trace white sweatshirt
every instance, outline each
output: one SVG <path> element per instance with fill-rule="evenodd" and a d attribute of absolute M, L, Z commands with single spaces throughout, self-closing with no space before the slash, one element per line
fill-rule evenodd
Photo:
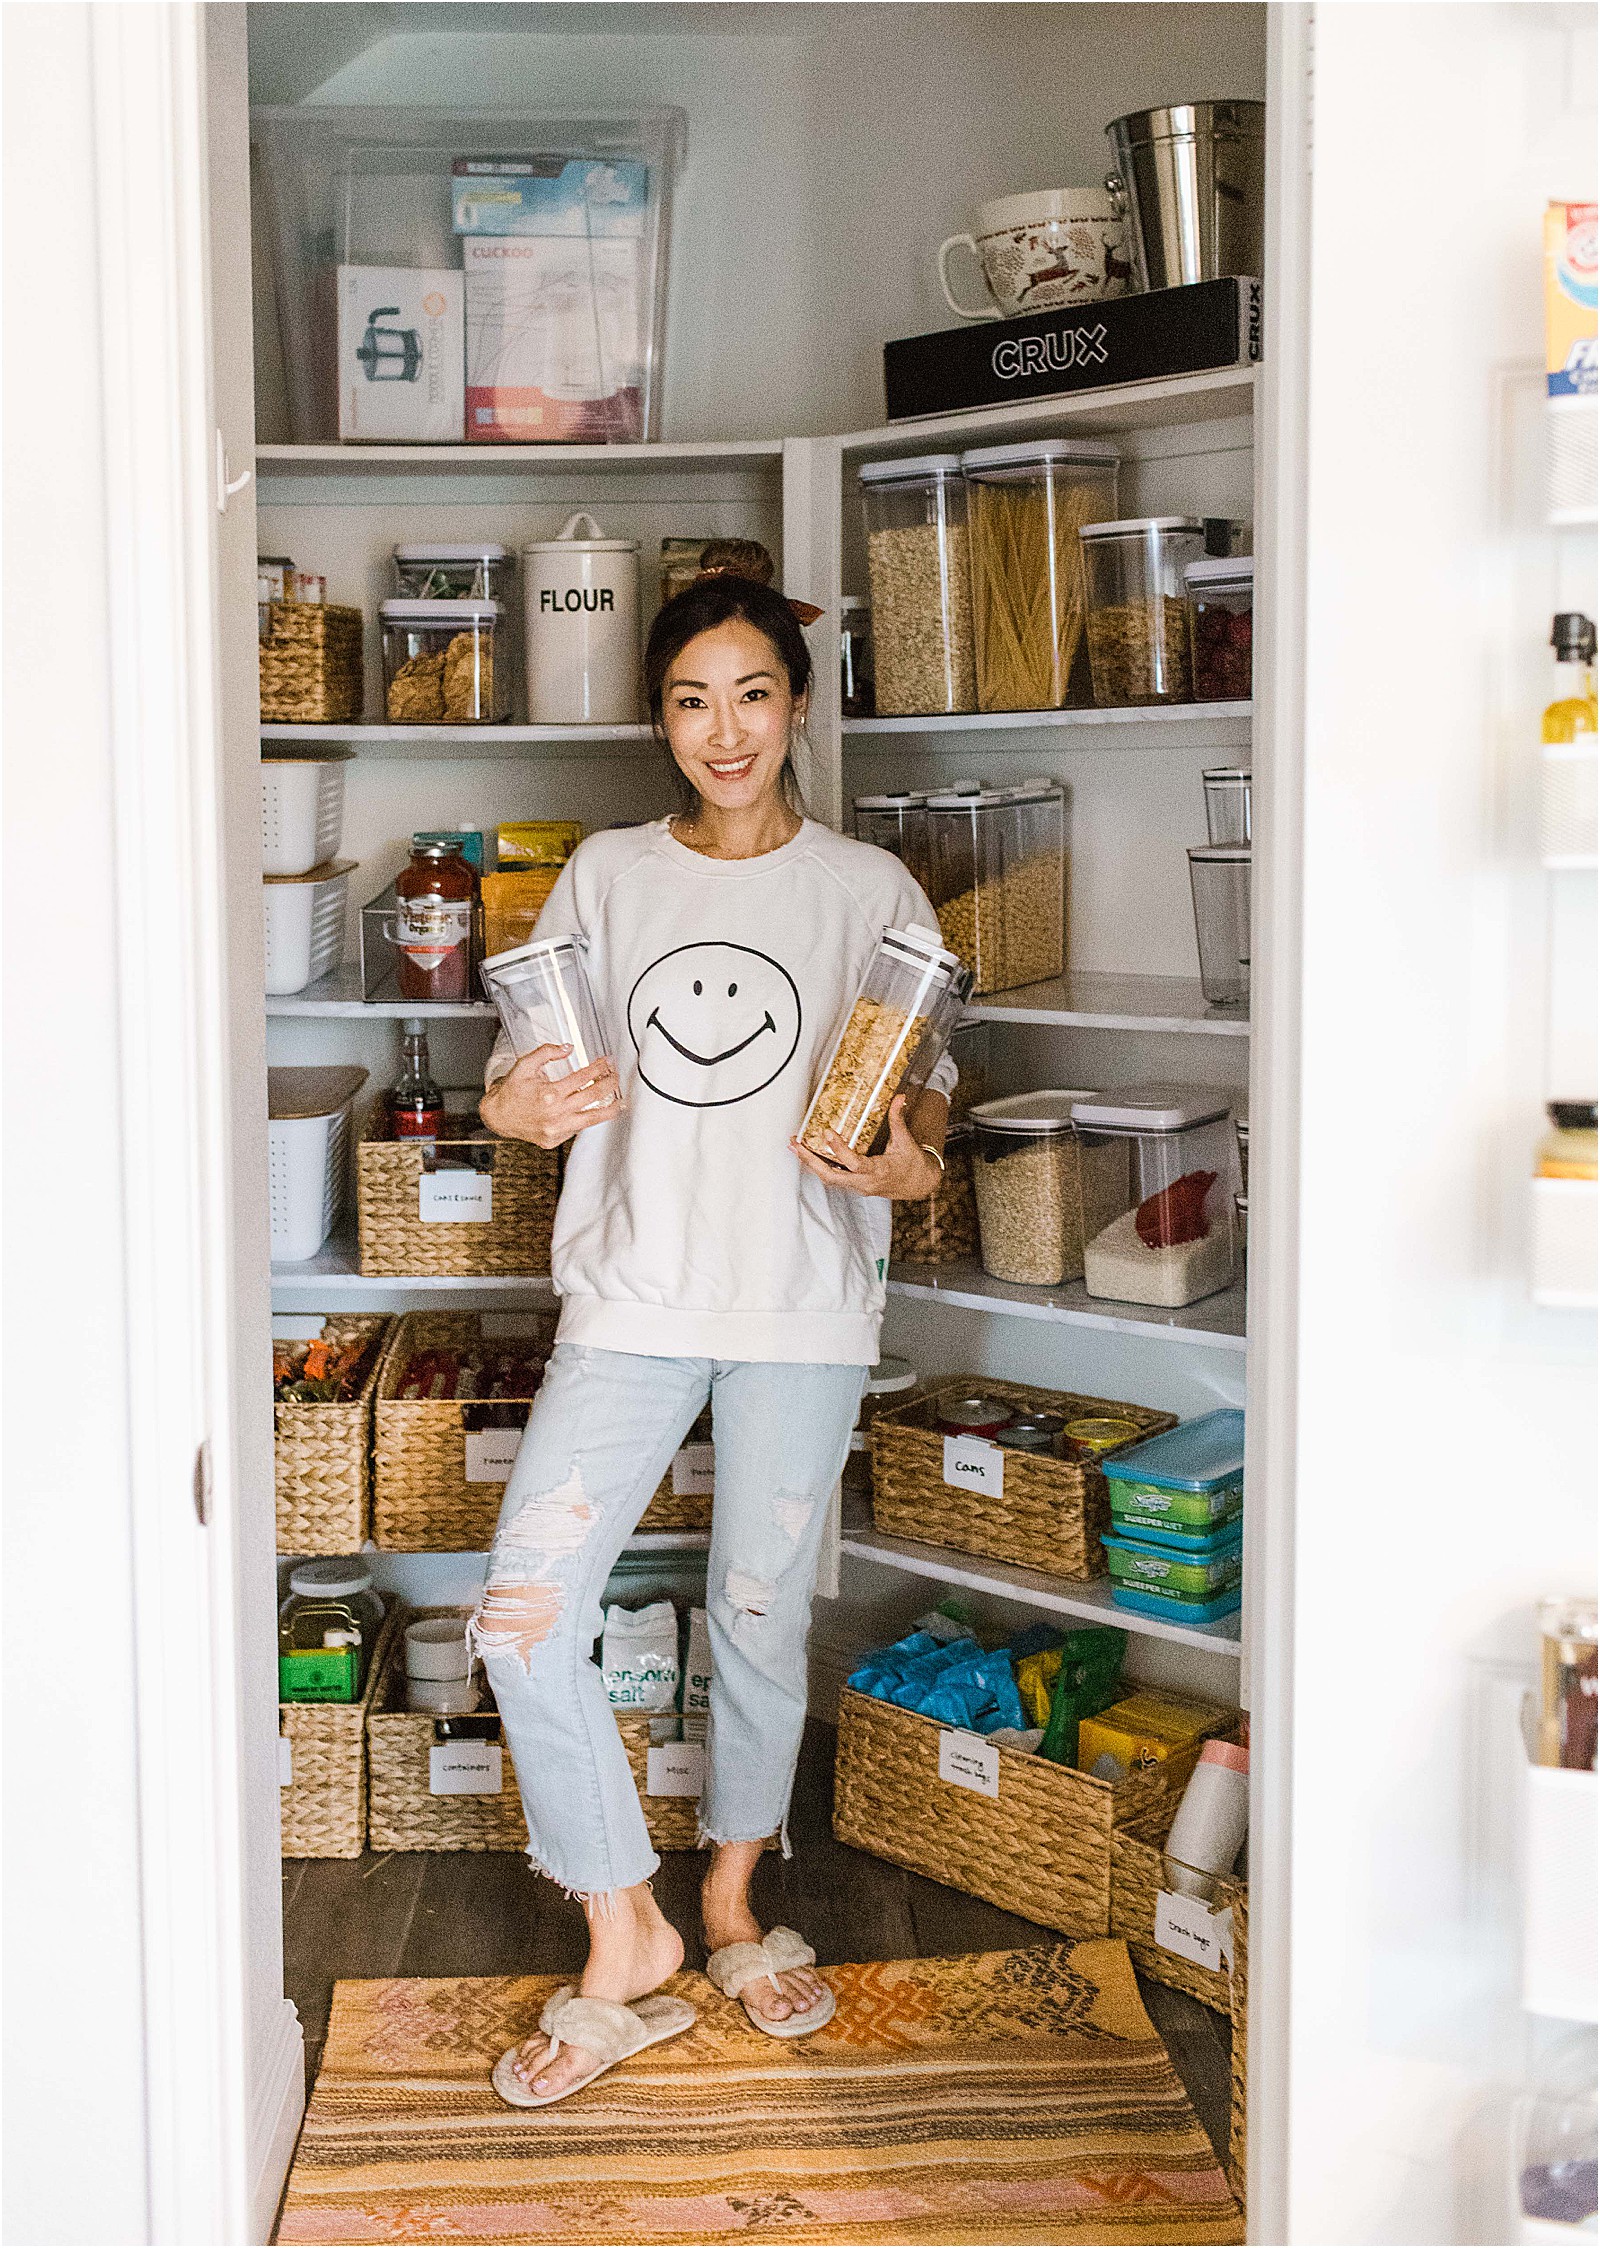
<path fill-rule="evenodd" d="M 627 1106 L 616 1120 L 582 1130 L 568 1146 L 552 1255 L 562 1340 L 653 1356 L 870 1364 L 877 1360 L 891 1228 L 890 1203 L 828 1188 L 789 1149 L 884 928 L 937 924 L 927 899 L 896 857 L 808 820 L 789 844 L 752 860 L 718 861 L 688 849 L 660 822 L 593 835 L 578 846 L 540 916 L 539 937 L 582 932 L 596 1001 Z M 485 1075 L 491 1086 L 515 1060 L 502 1034 Z M 948 1096 L 956 1071 L 946 1055 L 929 1082 Z"/>

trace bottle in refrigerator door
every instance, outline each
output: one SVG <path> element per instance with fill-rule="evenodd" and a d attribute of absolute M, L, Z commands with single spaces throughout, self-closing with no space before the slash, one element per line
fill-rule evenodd
<path fill-rule="evenodd" d="M 401 1072 L 387 1097 L 393 1138 L 419 1141 L 434 1149 L 445 1114 L 443 1093 L 432 1078 L 426 1031 L 422 1021 L 408 1018 L 403 1027 Z"/>
<path fill-rule="evenodd" d="M 478 892 L 477 880 L 464 856 L 459 837 L 415 845 L 410 862 L 397 879 L 393 937 L 400 994 L 406 999 L 454 1002 L 469 999 L 473 928 Z"/>

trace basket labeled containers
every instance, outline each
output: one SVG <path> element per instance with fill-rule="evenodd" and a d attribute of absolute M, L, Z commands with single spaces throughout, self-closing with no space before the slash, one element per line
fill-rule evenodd
<path fill-rule="evenodd" d="M 1088 1148 L 1073 1126 L 1074 1103 L 1092 1096 L 1080 1090 L 1043 1090 L 980 1104 L 970 1112 L 974 1131 L 973 1173 L 983 1267 L 993 1277 L 1020 1285 L 1051 1286 L 1083 1276 L 1084 1244 L 1127 1205 L 1127 1150 L 1111 1142 Z"/>
<path fill-rule="evenodd" d="M 960 458 L 967 485 L 977 699 L 981 711 L 1052 709 L 1092 700 L 1086 663 L 1079 663 L 1084 639 L 1086 593 L 1080 533 L 1084 526 L 1116 517 L 1118 454 L 1109 445 L 1051 439 L 971 449 Z"/>
<path fill-rule="evenodd" d="M 315 1257 L 338 1222 L 344 1204 L 350 1144 L 351 1104 L 367 1080 L 368 1071 L 356 1065 L 272 1069 L 268 1071 L 268 1173 L 271 1257 L 274 1264 L 296 1264 Z"/>
<path fill-rule="evenodd" d="M 348 881 L 356 862 L 335 860 L 320 863 L 301 875 L 264 876 L 265 989 L 268 996 L 291 995 L 332 972 L 341 963 L 344 948 Z"/>
<path fill-rule="evenodd" d="M 1155 1085 L 1136 1087 L 1073 1103 L 1073 1123 L 1092 1158 L 1122 1146 L 1128 1166 L 1125 1208 L 1084 1243 L 1084 1284 L 1090 1296 L 1175 1309 L 1229 1287 L 1233 1277 L 1230 1112 L 1226 1096 L 1210 1089 Z"/>
<path fill-rule="evenodd" d="M 1247 1010 L 1250 997 L 1251 939 L 1251 880 L 1252 852 L 1249 845 L 1228 843 L 1189 848 L 1188 857 L 1202 992 L 1207 1005 Z"/>
<path fill-rule="evenodd" d="M 274 1474 L 277 1552 L 298 1555 L 343 1555 L 355 1552 L 369 1535 L 370 1459 L 374 1399 L 384 1358 L 383 1341 L 390 1323 L 383 1315 L 345 1314 L 311 1320 L 325 1342 L 371 1350 L 355 1396 L 336 1400 L 283 1400 L 274 1406 Z M 283 1323 L 304 1335 L 306 1325 L 292 1320 Z"/>
<path fill-rule="evenodd" d="M 428 599 L 395 596 L 380 603 L 386 717 L 390 724 L 464 724 L 501 722 L 510 716 L 509 666 L 498 660 L 503 611 L 499 601 L 454 598 Z"/>
<path fill-rule="evenodd" d="M 869 1152 L 885 1124 L 895 1095 L 925 1080 L 943 1052 L 967 994 L 969 979 L 955 954 L 941 947 L 934 932 L 915 926 L 885 930 L 800 1128 L 799 1142 L 826 1160 L 830 1151 L 826 1135 L 830 1130 L 855 1152 Z"/>
<path fill-rule="evenodd" d="M 638 541 L 606 537 L 594 517 L 581 510 L 570 515 L 556 538 L 524 546 L 525 658 L 530 723 L 631 725 L 639 713 Z"/>
<path fill-rule="evenodd" d="M 1185 565 L 1184 581 L 1189 613 L 1194 700 L 1200 701 L 1247 701 L 1252 695 L 1253 604 L 1254 557 L 1205 557 Z"/>
<path fill-rule="evenodd" d="M 946 1265 L 972 1259 L 978 1254 L 979 1224 L 973 1185 L 973 1131 L 958 1119 L 949 1126 L 944 1149 L 944 1167 L 934 1194 L 924 1201 L 897 1201 L 892 1204 L 892 1259 L 928 1265 Z"/>
<path fill-rule="evenodd" d="M 1174 516 L 1104 521 L 1086 526 L 1081 533 L 1087 582 L 1089 650 L 1095 705 L 1110 708 L 1189 702 L 1192 698 L 1189 619 L 1185 578 L 1187 565 L 1204 557 L 1204 525 L 1198 516 Z"/>
<path fill-rule="evenodd" d="M 399 1319 L 378 1377 L 373 1406 L 372 1538 L 380 1550 L 482 1552 L 489 1548 L 524 1425 L 554 1339 L 554 1319 L 533 1313 L 412 1312 Z"/>
<path fill-rule="evenodd" d="M 342 836 L 345 790 L 345 766 L 354 754 L 348 750 L 335 750 L 316 757 L 264 756 L 262 762 L 263 831 L 263 875 L 298 877 L 337 857 Z"/>
<path fill-rule="evenodd" d="M 871 1431 L 874 1527 L 888 1534 L 1032 1567 L 1080 1581 L 1106 1574 L 1101 1535 L 1111 1526 L 1102 1457 L 1092 1446 L 1074 1444 L 1070 1455 L 1019 1449 L 952 1426 L 956 1403 L 978 1391 L 1000 1408 L 1004 1419 L 1018 1414 L 1054 1416 L 1067 1426 L 1088 1420 L 1118 1422 L 1120 1442 L 1131 1443 L 1176 1425 L 1174 1416 L 1151 1408 L 1026 1386 L 982 1376 L 947 1381 L 875 1416 Z"/>
<path fill-rule="evenodd" d="M 874 643 L 876 704 L 879 715 L 937 714 L 977 709 L 966 486 L 957 454 L 940 454 L 865 464 L 859 472 L 866 527 Z"/>
<path fill-rule="evenodd" d="M 970 972 L 976 995 L 1010 989 L 1061 975 L 1065 959 L 1065 793 L 1058 785 L 1040 780 L 1001 790 L 933 795 L 928 801 L 930 888 L 944 942 Z"/>
<path fill-rule="evenodd" d="M 480 970 L 483 985 L 495 1007 L 507 1037 L 519 1058 L 549 1044 L 569 1047 L 569 1054 L 546 1065 L 545 1075 L 554 1079 L 588 1067 L 608 1050 L 584 963 L 585 940 L 578 935 L 541 939 L 484 960 Z"/>
<path fill-rule="evenodd" d="M 394 1138 L 385 1103 L 370 1110 L 356 1148 L 360 1271 L 372 1277 L 449 1277 L 538 1276 L 549 1272 L 550 1243 L 559 1179 L 558 1153 L 494 1134 L 469 1115 L 447 1114 L 435 1143 Z"/>
<path fill-rule="evenodd" d="M 360 720 L 363 705 L 362 612 L 355 607 L 273 599 L 265 602 L 258 645 L 261 723 L 330 723 Z"/>

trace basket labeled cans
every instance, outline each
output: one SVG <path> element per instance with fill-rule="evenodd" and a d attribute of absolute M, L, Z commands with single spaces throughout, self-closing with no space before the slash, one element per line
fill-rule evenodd
<path fill-rule="evenodd" d="M 934 931 L 914 925 L 884 932 L 800 1129 L 800 1143 L 826 1160 L 831 1152 L 826 1135 L 830 1130 L 854 1152 L 869 1154 L 885 1124 L 894 1096 L 926 1081 L 944 1050 L 967 995 L 969 980 L 958 957 L 942 947 Z"/>

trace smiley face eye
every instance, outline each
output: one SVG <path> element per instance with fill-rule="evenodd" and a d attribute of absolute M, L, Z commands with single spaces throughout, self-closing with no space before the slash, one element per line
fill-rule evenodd
<path fill-rule="evenodd" d="M 693 985 L 693 992 L 696 997 L 702 995 L 703 987 L 702 982 L 697 979 Z"/>
<path fill-rule="evenodd" d="M 731 998 L 736 995 L 738 987 L 736 983 L 730 983 L 728 990 L 728 996 Z"/>

